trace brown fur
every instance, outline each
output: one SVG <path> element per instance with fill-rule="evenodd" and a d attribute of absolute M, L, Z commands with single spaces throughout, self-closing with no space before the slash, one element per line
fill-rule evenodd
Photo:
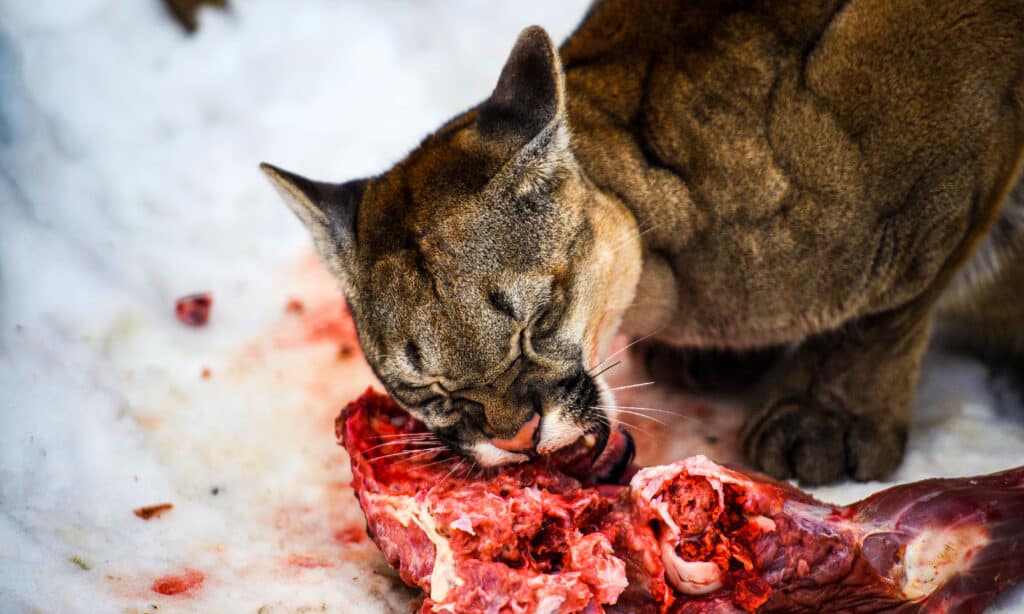
<path fill-rule="evenodd" d="M 959 336 L 976 344 L 980 341 L 984 346 L 998 353 L 1017 356 L 1024 363 L 1024 346 L 1024 177 L 1022 177 L 1008 198 L 1002 215 L 970 261 L 941 300 L 939 312 L 943 320 L 956 330 Z M 1018 369 L 1024 376 L 1024 364 L 1018 363 Z"/>
<path fill-rule="evenodd" d="M 902 455 L 919 362 L 938 299 L 994 221 L 1020 167 L 1024 134 L 1024 1 L 687 2 L 662 0 L 609 0 L 597 4 L 558 55 L 539 28 L 524 30 L 490 99 L 449 123 L 380 178 L 340 185 L 319 184 L 267 167 L 311 232 L 324 259 L 344 282 L 368 358 L 389 390 L 447 441 L 488 465 L 522 459 L 473 446 L 513 432 L 537 410 L 542 414 L 541 450 L 557 448 L 587 430 L 601 427 L 612 396 L 592 369 L 621 321 L 625 331 L 674 347 L 738 350 L 790 345 L 786 375 L 743 429 L 743 446 L 753 463 L 772 474 L 818 484 L 850 475 L 860 480 L 885 477 Z M 1020 339 L 1023 280 L 1020 242 L 995 244 L 999 270 L 958 282 L 946 312 L 964 322 L 983 320 Z"/>

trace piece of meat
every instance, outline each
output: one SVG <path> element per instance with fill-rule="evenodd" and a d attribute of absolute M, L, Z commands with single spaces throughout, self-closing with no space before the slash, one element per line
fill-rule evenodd
<path fill-rule="evenodd" d="M 640 469 L 631 482 L 632 507 L 639 520 L 655 528 L 667 580 L 678 593 L 672 612 L 719 612 L 726 593 L 735 611 L 784 612 L 926 612 L 979 612 L 1001 591 L 1024 577 L 1024 467 L 981 477 L 927 480 L 886 489 L 852 505 L 841 507 L 819 502 L 788 484 L 731 470 L 698 455 L 670 465 Z"/>
<path fill-rule="evenodd" d="M 583 481 L 551 466 L 583 467 L 582 457 L 604 477 L 614 472 L 606 466 L 623 466 L 629 462 L 621 457 L 632 452 L 631 444 L 621 431 L 612 431 L 600 459 L 594 460 L 597 446 L 585 439 L 556 455 L 499 471 L 475 469 L 448 453 L 417 452 L 439 445 L 424 438 L 424 427 L 385 396 L 370 391 L 348 406 L 336 423 L 337 433 L 351 453 L 353 485 L 367 518 L 367 532 L 407 583 L 421 588 L 428 596 L 421 611 L 488 612 L 580 612 L 592 604 L 614 603 L 627 584 L 626 561 L 614 555 L 609 538 L 600 531 L 600 523 L 626 489 L 619 485 L 586 486 Z"/>
<path fill-rule="evenodd" d="M 162 503 L 138 508 L 133 510 L 134 515 L 144 520 L 150 520 L 159 517 L 172 510 L 174 506 L 172 503 Z"/>
<path fill-rule="evenodd" d="M 203 326 L 207 323 L 212 306 L 212 295 L 207 292 L 184 296 L 178 299 L 175 305 L 175 312 L 178 319 L 183 323 L 190 326 Z"/>
<path fill-rule="evenodd" d="M 629 437 L 613 430 L 605 447 L 584 439 L 552 456 L 494 471 L 468 467 L 468 462 L 446 451 L 428 450 L 438 445 L 420 424 L 384 395 L 369 391 L 342 411 L 335 428 L 351 457 L 355 492 L 367 518 L 368 533 L 406 582 L 427 593 L 420 612 L 849 612 L 977 612 L 1024 573 L 1024 467 L 984 477 L 926 481 L 893 487 L 845 508 L 821 503 L 786 483 L 722 467 L 701 456 L 640 471 L 627 467 L 632 451 Z"/>

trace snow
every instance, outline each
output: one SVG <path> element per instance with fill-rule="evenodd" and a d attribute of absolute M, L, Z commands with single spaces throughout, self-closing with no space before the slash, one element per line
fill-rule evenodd
<path fill-rule="evenodd" d="M 316 178 L 340 180 L 381 172 L 443 121 L 486 96 L 519 29 L 536 22 L 562 40 L 584 12 L 587 2 L 404 1 L 374 2 L 239 0 L 228 11 L 203 9 L 199 33 L 189 38 L 169 19 L 158 0 L 0 0 L 0 297 L 0 560 L 0 611 L 127 611 L 404 612 L 413 593 L 404 589 L 371 543 L 337 538 L 364 521 L 348 487 L 347 459 L 333 441 L 332 421 L 341 406 L 374 380 L 358 356 L 341 360 L 332 341 L 307 342 L 307 317 L 284 312 L 289 298 L 301 298 L 312 316 L 338 304 L 333 283 L 311 258 L 308 236 L 256 168 L 263 159 Z M 1024 411 L 994 388 L 984 367 L 964 357 L 933 352 L 923 379 L 909 455 L 896 479 L 981 473 L 1024 463 Z M 664 429 L 660 450 L 665 458 L 710 451 L 723 458 L 736 412 L 721 410 L 726 424 L 683 421 Z M 213 293 L 213 313 L 206 328 L 186 328 L 173 317 L 175 298 L 206 289 Z M 163 596 L 149 589 L 156 578 L 201 570 L 203 585 L 180 596 Z M 878 488 L 879 484 L 849 484 L 820 490 L 820 495 L 847 502 Z M 673 408 L 691 403 L 667 392 L 636 389 L 631 399 Z M 175 509 L 148 523 L 132 515 L 134 507 L 171 501 Z M 1002 598 L 998 611 L 1024 611 L 1024 591 Z M 618 382 L 637 382 L 627 363 L 617 374 Z"/>

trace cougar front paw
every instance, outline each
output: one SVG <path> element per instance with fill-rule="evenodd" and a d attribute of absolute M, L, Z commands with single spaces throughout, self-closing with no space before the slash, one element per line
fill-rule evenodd
<path fill-rule="evenodd" d="M 778 479 L 797 478 L 802 484 L 817 485 L 839 481 L 849 476 L 861 481 L 882 479 L 898 466 L 905 446 L 905 428 L 885 420 L 875 420 L 868 416 L 858 416 L 845 411 L 828 409 L 814 403 L 797 398 L 778 401 L 769 405 L 749 418 L 740 436 L 746 457 L 760 470 Z"/>

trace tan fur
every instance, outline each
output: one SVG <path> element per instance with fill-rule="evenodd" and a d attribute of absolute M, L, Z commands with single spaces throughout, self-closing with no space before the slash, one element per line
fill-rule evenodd
<path fill-rule="evenodd" d="M 600 378 L 589 372 L 617 328 L 676 347 L 741 349 L 793 346 L 785 376 L 744 428 L 743 445 L 753 463 L 774 475 L 818 483 L 842 478 L 877 479 L 894 469 L 902 455 L 908 414 L 935 304 L 995 219 L 1020 167 L 1024 134 L 1024 1 L 692 2 L 664 0 L 607 0 L 595 5 L 558 54 L 539 28 L 524 30 L 490 99 L 448 123 L 393 169 L 374 179 L 331 187 L 269 169 L 312 232 L 322 255 L 344 281 L 368 359 L 392 393 L 450 443 L 492 463 L 522 461 L 522 454 L 477 453 L 490 437 L 510 435 L 537 410 L 542 414 L 540 450 L 549 451 L 606 422 L 597 406 L 614 402 Z M 958 281 L 947 313 L 974 321 L 993 315 L 1011 335 L 1021 331 L 1021 251 L 998 244 L 997 273 Z"/>

